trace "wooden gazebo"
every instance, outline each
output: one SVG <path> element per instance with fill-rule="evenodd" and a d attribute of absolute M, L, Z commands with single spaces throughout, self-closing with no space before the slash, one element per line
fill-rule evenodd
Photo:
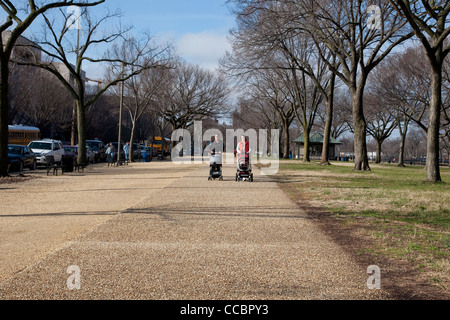
<path fill-rule="evenodd" d="M 311 159 L 321 159 L 322 155 L 324 135 L 323 132 L 311 132 L 309 142 L 310 151 L 310 155 Z M 304 148 L 305 140 L 303 134 L 295 140 L 294 139 L 295 147 L 293 157 L 298 159 L 302 159 L 304 155 Z M 337 159 L 336 146 L 343 144 L 335 139 L 330 137 L 329 148 L 329 160 L 333 160 Z"/>

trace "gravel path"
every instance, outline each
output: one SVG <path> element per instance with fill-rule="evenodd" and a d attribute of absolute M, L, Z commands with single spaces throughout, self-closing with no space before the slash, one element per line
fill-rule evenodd
<path fill-rule="evenodd" d="M 17 197 L 18 190 L 0 190 L 2 197 L 11 193 L 11 199 L 0 205 L 1 246 L 0 251 L 3 262 L 8 245 L 22 251 L 22 236 L 10 236 L 5 239 L 11 243 L 3 243 L 3 229 L 24 230 L 29 234 L 31 226 L 37 225 L 44 241 L 34 259 L 22 260 L 9 269 L 3 268 L 3 281 L 0 285 L 0 299 L 187 299 L 191 300 L 204 299 L 283 299 L 390 299 L 384 290 L 368 290 L 367 285 L 367 267 L 361 268 L 339 247 L 320 231 L 313 221 L 293 203 L 275 183 L 256 173 L 254 183 L 234 181 L 235 168 L 227 165 L 224 169 L 225 181 L 207 181 L 208 166 L 174 166 L 169 162 L 155 163 L 136 163 L 128 168 L 106 169 L 102 167 L 83 178 L 74 176 L 32 180 L 17 189 L 34 190 L 37 199 L 43 196 L 36 188 L 60 182 L 58 187 L 48 187 L 56 193 L 49 196 L 58 199 L 69 196 L 75 204 L 65 210 L 73 214 L 54 216 L 39 213 L 48 210 L 37 200 L 36 207 L 27 207 L 28 201 L 20 201 L 19 207 L 13 204 L 13 196 Z M 80 290 L 69 290 L 67 286 L 67 268 L 73 265 L 80 267 Z M 76 229 L 69 235 L 66 231 L 71 225 Z M 84 199 L 85 207 L 78 203 L 79 199 Z M 50 212 L 64 212 L 63 207 Z M 6 259 L 20 259 L 11 254 Z M 27 267 L 17 273 L 21 264 Z M 43 225 L 46 220 L 52 222 L 47 226 Z M 11 213 L 14 206 L 18 215 Z M 130 197 L 124 197 L 124 192 L 130 193 Z"/>

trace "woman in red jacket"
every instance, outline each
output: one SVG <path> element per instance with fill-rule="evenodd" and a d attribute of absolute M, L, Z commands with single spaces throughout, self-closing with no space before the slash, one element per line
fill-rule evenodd
<path fill-rule="evenodd" d="M 236 181 L 241 180 L 246 180 L 253 181 L 253 175 L 251 167 L 250 158 L 250 154 L 251 149 L 248 141 L 246 141 L 245 136 L 241 136 L 241 140 L 238 144 L 236 151 L 238 155 L 238 166 L 236 176 Z"/>
<path fill-rule="evenodd" d="M 248 140 L 247 142 L 245 136 L 241 136 L 241 141 L 239 142 L 236 150 L 237 154 L 238 164 L 244 164 L 249 165 L 250 163 L 250 154 L 249 156 L 250 148 Z"/>
<path fill-rule="evenodd" d="M 241 136 L 241 141 L 239 142 L 236 150 L 239 157 L 242 153 L 247 154 L 248 154 L 250 150 L 249 145 L 250 144 L 246 141 L 245 136 Z"/>

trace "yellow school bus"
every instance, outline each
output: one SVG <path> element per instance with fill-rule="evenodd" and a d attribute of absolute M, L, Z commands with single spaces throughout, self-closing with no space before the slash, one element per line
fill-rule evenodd
<path fill-rule="evenodd" d="M 22 145 L 26 146 L 31 142 L 40 138 L 40 128 L 18 125 L 8 125 L 8 144 L 17 145 Z"/>
<path fill-rule="evenodd" d="M 169 155 L 171 152 L 171 143 L 170 139 L 166 138 L 158 137 L 154 137 L 153 146 L 159 154 L 162 152 L 165 155 Z"/>

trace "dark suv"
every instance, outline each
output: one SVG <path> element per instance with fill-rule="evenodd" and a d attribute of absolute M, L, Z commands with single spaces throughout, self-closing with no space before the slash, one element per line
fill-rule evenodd
<path fill-rule="evenodd" d="M 98 140 L 86 140 L 87 146 L 91 147 L 95 154 L 95 162 L 106 161 L 107 156 L 106 153 L 106 149 L 107 149 L 105 145 L 102 141 Z"/>

